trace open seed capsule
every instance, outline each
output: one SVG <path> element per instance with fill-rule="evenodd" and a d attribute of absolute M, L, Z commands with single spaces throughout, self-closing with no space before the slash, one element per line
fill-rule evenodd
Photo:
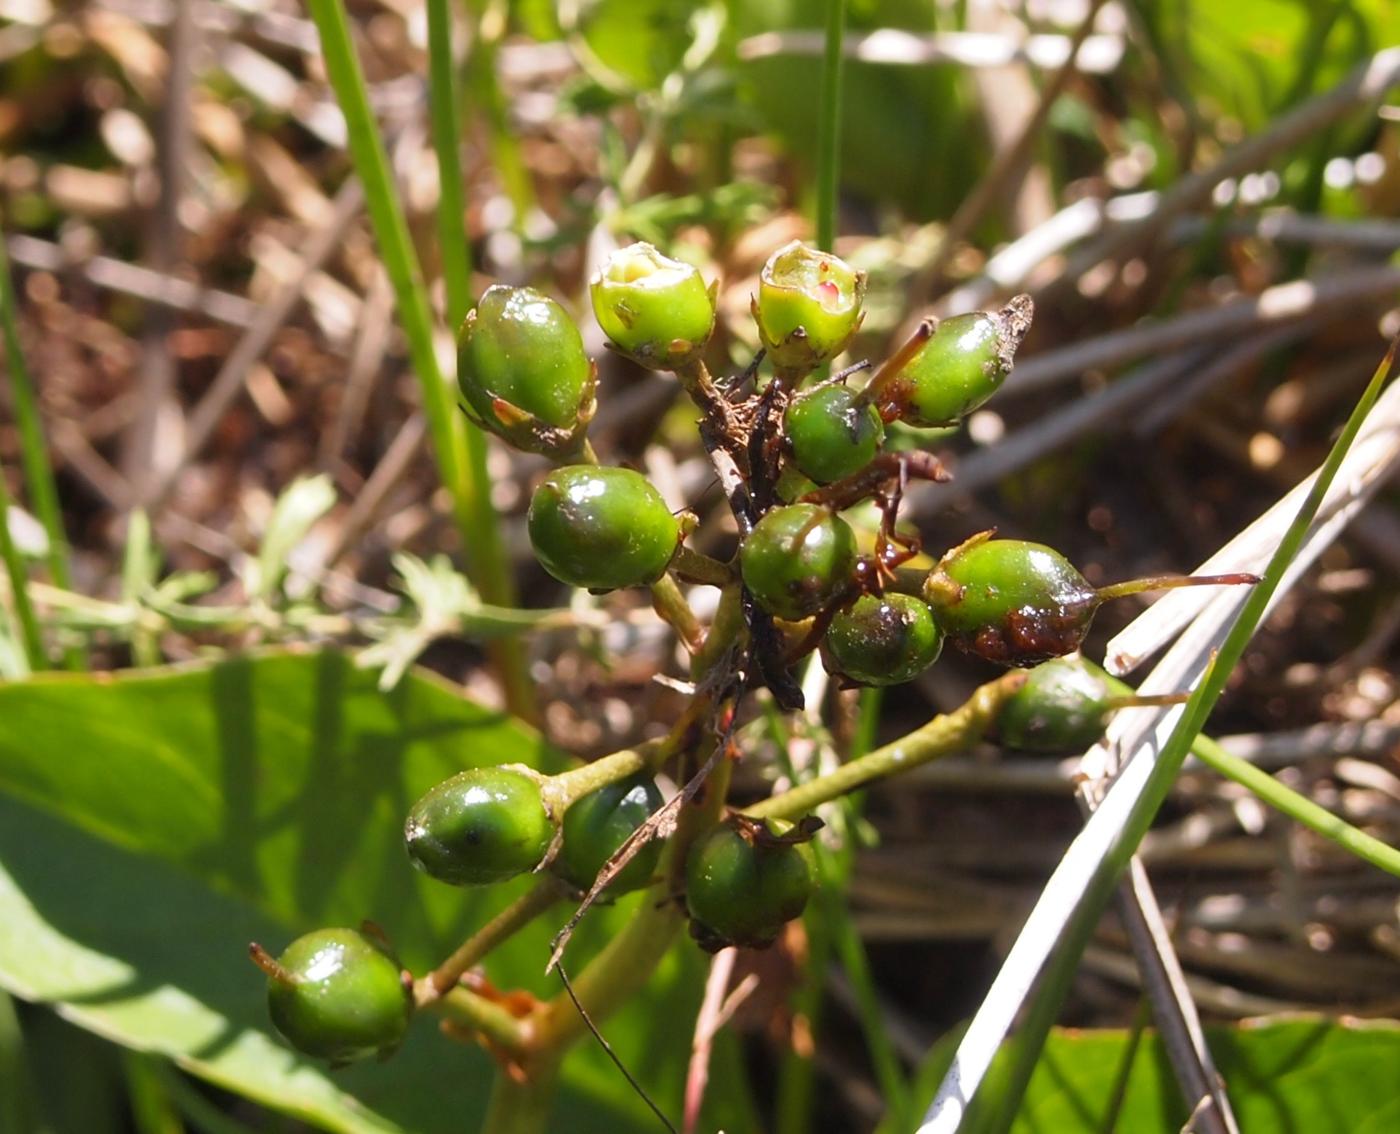
<path fill-rule="evenodd" d="M 641 474 L 625 468 L 579 465 L 554 469 L 535 490 L 526 520 L 532 547 L 541 563 L 556 579 L 574 586 L 598 591 L 651 583 L 663 574 L 680 544 L 680 525 L 659 493 Z"/>
<path fill-rule="evenodd" d="M 721 824 L 700 837 L 691 848 L 686 860 L 686 901 L 691 920 L 691 934 L 710 953 L 731 945 L 763 949 L 773 944 L 787 922 L 801 915 L 813 887 L 813 872 L 808 849 L 800 843 L 782 841 L 783 830 L 776 823 L 762 824 L 740 821 Z"/>
<path fill-rule="evenodd" d="M 868 465 L 879 451 L 884 439 L 884 424 L 875 408 L 862 402 L 858 393 L 840 384 L 819 387 L 797 397 L 788 406 L 784 419 L 784 430 L 796 467 L 815 484 L 828 484 L 851 475 Z"/>
<path fill-rule="evenodd" d="M 413 864 L 435 879 L 454 885 L 480 885 L 504 881 L 537 868 L 549 850 L 557 828 L 542 804 L 539 780 L 526 772 L 506 767 L 487 767 L 466 770 L 437 785 L 423 796 L 410 810 L 405 826 L 405 844 Z"/>
<path fill-rule="evenodd" d="M 856 540 L 850 526 L 828 509 L 819 505 L 799 503 L 772 508 L 745 538 L 740 550 L 741 575 L 753 598 L 764 610 L 779 618 L 795 621 L 812 616 L 836 598 L 850 583 L 857 559 Z"/>
<path fill-rule="evenodd" d="M 458 385 L 464 405 L 475 419 L 516 447 L 531 452 L 566 453 L 578 444 L 592 411 L 593 367 L 586 355 L 578 327 L 558 303 L 534 289 L 496 285 L 487 290 L 464 322 L 458 334 Z"/>
<path fill-rule="evenodd" d="M 764 346 L 775 369 L 804 374 L 841 353 L 860 325 L 866 277 L 837 257 L 793 241 L 772 255 L 760 273 L 759 292 L 752 308 Z"/>
<path fill-rule="evenodd" d="M 269 973 L 267 987 L 269 1012 L 276 1030 L 298 1051 L 340 1064 L 392 1053 L 403 1041 L 414 1006 L 410 987 L 397 964 L 376 941 L 356 930 L 331 928 L 314 931 L 295 940 L 273 964 L 259 948 L 254 947 L 255 958 Z"/>
<path fill-rule="evenodd" d="M 664 256 L 648 243 L 635 243 L 614 253 L 590 282 L 590 296 L 597 320 L 614 347 L 649 369 L 675 370 L 695 359 L 711 336 L 715 319 L 715 296 L 694 266 Z"/>
<path fill-rule="evenodd" d="M 828 667 L 855 682 L 875 686 L 895 685 L 911 680 L 935 661 L 941 650 L 943 636 L 926 604 L 918 597 L 892 592 L 881 596 L 863 595 L 834 616 L 824 638 Z"/>

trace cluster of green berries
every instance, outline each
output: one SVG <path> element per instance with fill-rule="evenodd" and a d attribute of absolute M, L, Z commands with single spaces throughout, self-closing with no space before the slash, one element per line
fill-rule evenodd
<path fill-rule="evenodd" d="M 1030 299 L 1020 296 L 1000 311 L 927 322 L 861 387 L 811 377 L 845 350 L 861 326 L 865 276 L 840 259 L 795 242 L 777 252 L 762 269 L 752 310 L 773 376 L 760 392 L 712 380 L 701 359 L 716 327 L 715 291 L 695 269 L 640 243 L 616 252 L 591 281 L 592 308 L 613 349 L 649 369 L 674 371 L 705 414 L 701 432 L 713 456 L 720 450 L 741 483 L 725 485 L 741 538 L 732 563 L 710 565 L 743 589 L 751 650 L 776 649 L 778 671 L 819 645 L 827 668 L 853 684 L 886 685 L 909 681 L 935 662 L 944 643 L 1008 666 L 1027 666 L 1076 651 L 1103 599 L 1170 583 L 1160 579 L 1096 589 L 1053 548 L 981 534 L 947 552 L 932 571 L 912 578 L 898 569 L 918 553 L 918 540 L 896 529 L 894 516 L 906 479 L 942 477 L 941 466 L 929 456 L 884 452 L 886 426 L 898 421 L 917 427 L 954 425 L 993 395 L 1006 379 L 1031 319 Z M 538 562 L 565 584 L 597 591 L 652 584 L 680 563 L 694 517 L 674 514 L 655 488 L 635 470 L 598 465 L 587 442 L 597 375 L 575 323 L 559 303 L 531 289 L 497 286 L 486 291 L 459 331 L 458 376 L 461 408 L 481 427 L 556 464 L 533 492 L 526 525 Z M 633 776 L 566 800 L 540 772 L 507 765 L 463 771 L 426 792 L 408 814 L 404 840 L 411 863 L 435 879 L 457 886 L 487 885 L 546 870 L 584 893 L 663 803 L 650 777 Z M 336 1063 L 389 1054 L 401 1043 L 414 1005 L 413 983 L 373 933 L 335 928 L 301 937 L 276 960 L 254 946 L 254 958 L 266 970 L 272 1020 L 293 1047 Z M 679 871 L 693 936 L 705 948 L 769 946 L 803 909 L 813 886 L 809 822 L 793 828 L 734 815 L 695 838 Z M 1099 734 L 1113 699 L 1097 675 L 1076 663 L 1052 662 L 1035 670 L 999 720 L 1006 743 L 1035 750 L 1072 747 Z M 605 887 L 609 898 L 649 885 L 657 877 L 663 845 L 654 839 L 642 843 Z M 873 497 L 883 514 L 873 556 L 865 555 L 842 512 Z M 771 656 L 757 665 L 776 693 Z"/>

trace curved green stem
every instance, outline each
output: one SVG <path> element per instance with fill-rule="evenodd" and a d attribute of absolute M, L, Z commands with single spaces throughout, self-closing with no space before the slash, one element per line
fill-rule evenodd
<path fill-rule="evenodd" d="M 421 1007 L 439 998 L 456 986 L 464 973 L 478 963 L 495 948 L 554 905 L 568 893 L 567 885 L 548 873 L 538 881 L 535 886 L 483 926 L 438 967 L 415 983 L 415 999 Z"/>
<path fill-rule="evenodd" d="M 734 572 L 731 566 L 681 544 L 668 570 L 681 577 L 694 582 L 711 585 L 723 588 L 734 580 Z"/>
<path fill-rule="evenodd" d="M 704 633 L 697 616 L 686 600 L 675 579 L 667 574 L 650 585 L 654 609 L 660 617 L 676 631 L 689 652 L 694 653 L 700 646 L 704 638 Z"/>
<path fill-rule="evenodd" d="M 432 1002 L 429 1007 L 454 1024 L 486 1039 L 496 1051 L 518 1056 L 527 1051 L 533 1040 L 534 1029 L 529 1019 L 520 1019 L 496 1002 L 462 987 L 456 987 Z"/>
<path fill-rule="evenodd" d="M 815 807 L 880 779 L 964 750 L 981 738 L 995 718 L 1003 701 L 1025 682 L 1023 671 L 1012 671 L 976 690 L 966 703 L 954 712 L 936 717 L 921 728 L 834 771 L 745 809 L 744 814 L 757 818 L 797 819 L 811 812 Z"/>

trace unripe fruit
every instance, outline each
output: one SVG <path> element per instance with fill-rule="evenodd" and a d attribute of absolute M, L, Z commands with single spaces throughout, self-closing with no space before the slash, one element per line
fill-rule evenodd
<path fill-rule="evenodd" d="M 635 776 L 603 786 L 572 803 L 565 812 L 562 827 L 562 844 L 551 868 L 562 878 L 581 890 L 588 891 L 593 885 L 601 869 L 623 844 L 663 803 L 662 795 L 651 777 Z M 605 894 L 622 894 L 645 885 L 655 873 L 663 844 L 654 838 L 642 847 L 608 885 Z"/>
<path fill-rule="evenodd" d="M 741 575 L 754 600 L 771 615 L 791 621 L 805 619 L 825 607 L 849 585 L 857 562 L 856 540 L 850 526 L 824 506 L 800 503 L 772 508 L 745 538 L 740 551 Z"/>
<path fill-rule="evenodd" d="M 579 440 L 592 408 L 593 367 L 586 355 L 578 327 L 557 302 L 533 289 L 496 285 L 487 290 L 465 320 L 458 334 L 458 385 L 464 405 L 479 422 L 520 449 L 546 453 L 565 452 Z"/>
<path fill-rule="evenodd" d="M 1083 659 L 1060 658 L 1044 662 L 1029 671 L 1024 685 L 1001 704 L 996 720 L 996 731 L 1002 742 L 1008 746 L 1026 751 L 1050 753 L 1080 751 L 1097 742 L 1104 734 L 1107 714 L 1112 705 L 1113 695 L 1103 670 Z"/>
<path fill-rule="evenodd" d="M 1026 666 L 1077 650 L 1101 601 L 1097 592 L 1060 553 L 1044 545 L 1024 541 L 990 539 L 984 534 L 968 541 L 946 554 L 925 582 L 923 595 L 950 641 L 961 650 L 1001 664 Z"/>
<path fill-rule="evenodd" d="M 488 767 L 466 770 L 432 788 L 412 807 L 405 825 L 405 843 L 413 864 L 435 879 L 455 885 L 478 885 L 500 882 L 538 868 L 550 848 L 556 829 L 542 802 L 540 784 L 536 776 L 508 767 Z"/>
<path fill-rule="evenodd" d="M 719 825 L 700 837 L 691 848 L 686 861 L 686 905 L 692 921 L 691 934 L 710 953 L 731 945 L 764 949 L 776 940 L 785 924 L 802 913 L 813 887 L 813 872 L 808 849 L 799 843 L 782 841 L 775 824 L 755 824 L 750 821 L 733 821 Z"/>
<path fill-rule="evenodd" d="M 348 929 L 321 929 L 294 940 L 273 966 L 259 960 L 269 971 L 267 993 L 270 1016 L 278 1032 L 298 1051 L 340 1064 L 392 1053 L 404 1039 L 413 1007 L 411 988 L 397 965 L 377 943 L 359 931 Z"/>
<path fill-rule="evenodd" d="M 557 468 L 546 477 L 533 494 L 527 523 L 531 544 L 539 561 L 553 577 L 574 586 L 598 591 L 651 583 L 662 575 L 676 552 L 681 536 L 679 521 L 667 507 L 659 492 L 639 473 L 624 468 L 582 465 Z"/>
<path fill-rule="evenodd" d="M 860 325 L 866 276 L 838 258 L 793 241 L 773 254 L 760 272 L 758 295 L 753 303 L 753 314 L 770 361 L 776 369 L 804 374 L 841 353 Z"/>
<path fill-rule="evenodd" d="M 999 314 L 969 313 L 943 320 L 917 351 L 895 373 L 881 376 L 873 399 L 887 421 L 897 417 L 915 427 L 951 426 L 987 401 L 999 389 L 1012 369 L 1015 353 L 1030 326 L 1033 309 L 1029 296 L 1017 296 Z"/>
<path fill-rule="evenodd" d="M 883 422 L 874 407 L 863 402 L 858 393 L 840 384 L 820 387 L 798 397 L 789 404 L 784 419 L 784 430 L 796 467 L 816 484 L 827 484 L 847 477 L 868 465 L 878 452 L 884 438 Z"/>
<path fill-rule="evenodd" d="M 941 650 L 943 636 L 926 604 L 918 597 L 892 592 L 883 595 L 863 595 L 833 617 L 824 640 L 829 668 L 858 683 L 875 686 L 893 685 L 911 680 L 935 661 Z"/>
<path fill-rule="evenodd" d="M 590 282 L 590 298 L 600 326 L 617 349 L 650 369 L 674 370 L 696 359 L 710 337 L 715 321 L 715 296 L 694 266 L 664 256 L 648 243 L 635 243 L 614 253 Z"/>

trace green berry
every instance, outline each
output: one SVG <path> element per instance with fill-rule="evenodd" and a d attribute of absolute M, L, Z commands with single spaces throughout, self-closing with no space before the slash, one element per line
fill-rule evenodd
<path fill-rule="evenodd" d="M 1028 672 L 1025 683 L 1003 703 L 997 715 L 996 728 L 1001 740 L 1008 746 L 1031 752 L 1061 752 L 1082 751 L 1102 738 L 1113 695 L 1102 670 L 1082 658 L 1059 658 L 1042 663 Z"/>
<path fill-rule="evenodd" d="M 918 597 L 892 592 L 881 596 L 864 595 L 834 615 L 825 637 L 826 655 L 832 669 L 861 684 L 876 686 L 894 685 L 911 680 L 935 661 L 941 650 L 943 636 L 926 604 Z"/>
<path fill-rule="evenodd" d="M 774 253 L 760 272 L 758 295 L 753 304 L 753 314 L 770 361 L 776 369 L 804 374 L 840 354 L 860 326 L 866 276 L 833 255 L 815 250 L 795 241 Z"/>
<path fill-rule="evenodd" d="M 554 469 L 536 489 L 529 509 L 527 525 L 532 547 L 541 563 L 556 579 L 574 586 L 599 591 L 651 583 L 662 575 L 676 552 L 681 536 L 680 525 L 657 490 L 639 473 L 624 468 L 580 465 Z"/>
<path fill-rule="evenodd" d="M 710 337 L 715 323 L 715 296 L 694 266 L 666 257 L 649 244 L 638 242 L 614 253 L 590 282 L 590 298 L 599 324 L 615 348 L 649 369 L 674 370 L 696 359 Z"/>
<path fill-rule="evenodd" d="M 1071 652 L 1080 646 L 1101 600 L 1097 592 L 1061 554 L 1044 545 L 1024 541 L 991 539 L 984 533 L 947 553 L 925 582 L 923 596 L 949 640 L 961 650 L 1005 665 L 1026 666 Z"/>
<path fill-rule="evenodd" d="M 539 867 L 554 839 L 556 827 L 543 805 L 539 780 L 524 771 L 506 767 L 487 767 L 465 770 L 431 789 L 412 807 L 405 825 L 405 843 L 413 864 L 437 880 L 456 885 L 477 885 L 501 882 Z"/>
<path fill-rule="evenodd" d="M 556 301 L 532 289 L 496 285 L 487 290 L 464 322 L 458 335 L 458 383 L 463 403 L 474 418 L 518 448 L 543 453 L 564 453 L 577 445 L 592 409 L 593 367 L 586 354 L 578 327 Z"/>
<path fill-rule="evenodd" d="M 802 914 L 814 884 L 809 850 L 799 843 L 783 841 L 776 825 L 729 822 L 716 827 L 700 837 L 691 848 L 686 861 L 686 904 L 692 922 L 691 933 L 704 948 L 712 952 L 731 945 L 765 949 L 775 941 L 786 923 Z"/>
<path fill-rule="evenodd" d="M 878 401 L 887 419 L 896 416 L 914 427 L 950 426 L 986 402 L 1001 386 L 1011 370 L 1017 348 L 1029 329 L 1033 308 L 1028 296 L 1019 296 L 998 314 L 970 313 L 946 319 L 896 374 L 881 382 Z"/>
<path fill-rule="evenodd" d="M 635 776 L 606 785 L 572 803 L 563 816 L 561 848 L 552 866 L 555 872 L 580 890 L 587 891 L 592 887 L 601 869 L 621 846 L 664 802 L 660 792 L 651 777 Z M 652 839 L 640 849 L 607 887 L 607 894 L 622 894 L 645 885 L 655 873 L 662 848 L 661 840 Z"/>
<path fill-rule="evenodd" d="M 284 971 L 268 977 L 267 992 L 270 1016 L 278 1032 L 298 1051 L 340 1064 L 392 1053 L 404 1039 L 413 1007 L 412 992 L 399 967 L 377 943 L 359 931 L 348 929 L 321 929 L 294 940 L 275 963 Z"/>
<path fill-rule="evenodd" d="M 784 418 L 784 429 L 796 467 L 816 484 L 827 484 L 849 476 L 867 466 L 878 452 L 884 440 L 884 426 L 879 414 L 873 406 L 863 402 L 857 392 L 838 384 L 819 387 L 794 399 L 789 405 Z"/>
<path fill-rule="evenodd" d="M 853 529 L 830 510 L 819 505 L 798 503 L 770 509 L 743 541 L 739 555 L 742 579 L 757 603 L 770 614 L 793 622 L 817 613 L 840 595 L 850 583 L 858 557 Z"/>

